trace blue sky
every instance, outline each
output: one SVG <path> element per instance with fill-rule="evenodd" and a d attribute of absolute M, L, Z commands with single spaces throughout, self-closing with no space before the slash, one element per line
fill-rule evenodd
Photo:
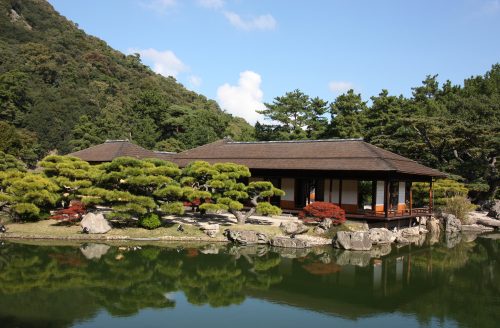
<path fill-rule="evenodd" d="M 333 101 L 337 95 L 352 87 L 367 100 L 385 87 L 392 94 L 411 95 L 411 87 L 418 86 L 427 74 L 439 74 L 440 81 L 449 80 L 460 85 L 466 77 L 485 73 L 494 63 L 500 62 L 500 0 L 343 0 L 91 0 L 49 0 L 56 10 L 76 23 L 88 33 L 104 40 L 111 46 L 126 53 L 140 52 L 143 62 L 162 75 L 174 75 L 186 87 L 218 101 L 222 108 L 253 123 L 259 117 L 254 110 L 263 108 L 263 103 L 294 89 L 300 89 L 310 95 Z"/>

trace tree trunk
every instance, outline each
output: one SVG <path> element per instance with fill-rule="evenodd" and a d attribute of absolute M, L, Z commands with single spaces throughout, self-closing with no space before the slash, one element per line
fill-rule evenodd
<path fill-rule="evenodd" d="M 245 224 L 247 219 L 251 217 L 256 211 L 257 201 L 257 197 L 253 197 L 250 201 L 253 206 L 251 209 L 246 212 L 242 211 L 232 210 L 229 211 L 236 217 L 238 225 L 239 224 Z"/>

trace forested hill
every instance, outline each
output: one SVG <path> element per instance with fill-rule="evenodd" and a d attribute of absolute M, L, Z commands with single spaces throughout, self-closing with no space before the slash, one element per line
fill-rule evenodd
<path fill-rule="evenodd" d="M 216 102 L 186 89 L 172 77 L 166 78 L 156 74 L 143 64 L 138 56 L 126 55 L 109 47 L 105 42 L 82 31 L 78 26 L 56 12 L 46 0 L 0 0 L 0 149 L 29 162 L 54 149 L 61 153 L 83 148 L 107 139 L 128 138 L 145 147 L 166 150 L 177 150 L 189 148 L 209 142 L 228 135 L 240 140 L 248 139 L 254 129 L 241 118 L 236 118 L 220 110 Z"/>

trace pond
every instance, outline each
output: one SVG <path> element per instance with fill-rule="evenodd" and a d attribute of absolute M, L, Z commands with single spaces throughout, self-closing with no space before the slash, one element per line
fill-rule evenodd
<path fill-rule="evenodd" d="M 500 241 L 479 237 L 452 243 L 422 241 L 421 246 L 411 245 L 402 247 L 390 246 L 373 251 L 360 253 L 323 248 L 306 250 L 274 249 L 267 246 L 241 247 L 223 244 L 198 244 L 126 245 L 42 243 L 0 242 L 0 327 L 273 327 L 403 327 L 500 327 Z"/>

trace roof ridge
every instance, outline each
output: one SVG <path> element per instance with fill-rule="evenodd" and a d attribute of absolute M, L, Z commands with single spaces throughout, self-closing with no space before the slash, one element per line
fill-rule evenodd
<path fill-rule="evenodd" d="M 304 143 L 325 142 L 334 142 L 355 141 L 363 141 L 363 139 L 361 138 L 346 138 L 344 139 L 318 139 L 290 140 L 281 140 L 259 141 L 232 141 L 220 140 L 230 144 L 256 144 L 277 143 Z"/>

